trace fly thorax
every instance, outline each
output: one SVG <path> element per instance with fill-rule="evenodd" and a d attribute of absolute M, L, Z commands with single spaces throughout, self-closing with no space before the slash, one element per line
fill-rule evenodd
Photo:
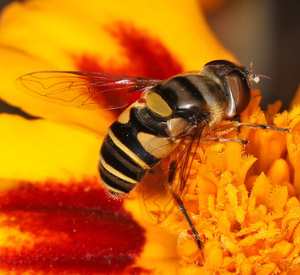
<path fill-rule="evenodd" d="M 155 114 L 163 118 L 168 118 L 172 116 L 173 112 L 172 108 L 169 105 L 165 99 L 159 94 L 154 91 L 153 92 L 149 91 L 145 96 L 146 104 L 149 109 Z"/>
<path fill-rule="evenodd" d="M 223 112 L 226 102 L 223 92 L 215 81 L 198 73 L 189 73 L 176 76 L 158 85 L 146 93 L 145 98 L 146 104 L 153 116 L 157 117 L 157 121 L 164 120 L 167 124 L 166 133 L 171 137 L 178 137 L 188 131 L 192 126 L 197 125 L 203 121 L 208 124 L 213 125 L 222 119 L 224 115 Z"/>

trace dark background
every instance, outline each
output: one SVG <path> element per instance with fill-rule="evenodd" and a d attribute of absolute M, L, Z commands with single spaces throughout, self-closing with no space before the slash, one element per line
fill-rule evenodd
<path fill-rule="evenodd" d="M 257 87 L 262 91 L 263 97 L 262 107 L 266 108 L 267 104 L 275 101 L 279 99 L 283 104 L 283 109 L 287 109 L 300 82 L 300 1 L 294 0 L 228 0 L 216 10 L 207 15 L 210 26 L 221 41 L 237 58 L 244 66 L 249 67 L 251 62 L 255 63 L 253 69 L 255 73 L 265 75 L 272 79 L 262 78 Z M 8 105 L 0 100 L 0 112 L 19 113 L 19 110 Z M 9 0 L 0 0 L 0 9 L 10 2 Z"/>
<path fill-rule="evenodd" d="M 207 16 L 209 23 L 216 34 L 222 42 L 237 58 L 242 64 L 248 67 L 251 61 L 254 63 L 253 69 L 255 73 L 265 75 L 272 79 L 262 78 L 257 87 L 262 91 L 263 97 L 262 106 L 265 108 L 268 103 L 272 103 L 278 99 L 282 101 L 284 109 L 288 108 L 300 82 L 300 1 L 294 0 L 231 0 L 222 5 L 219 9 L 212 14 Z"/>

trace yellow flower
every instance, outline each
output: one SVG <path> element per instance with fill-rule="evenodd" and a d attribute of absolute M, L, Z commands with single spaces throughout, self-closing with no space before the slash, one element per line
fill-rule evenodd
<path fill-rule="evenodd" d="M 234 137 L 240 139 L 246 139 L 250 142 L 246 147 L 236 142 L 202 144 L 197 150 L 197 154 L 183 196 L 183 200 L 192 219 L 203 243 L 203 249 L 199 250 L 185 221 L 182 217 L 182 223 L 179 227 L 178 250 L 181 256 L 181 266 L 178 270 L 178 274 L 239 274 L 243 275 L 258 274 L 298 274 L 300 270 L 300 213 L 298 169 L 299 141 L 299 115 L 300 107 L 296 107 L 290 112 L 285 111 L 281 114 L 275 115 L 274 122 L 276 127 L 291 128 L 291 133 L 287 133 L 244 127 Z M 264 114 L 259 107 L 259 96 L 251 100 L 249 107 L 241 115 L 242 121 L 267 124 L 267 117 L 272 117 L 278 107 L 277 103 Z M 210 136 L 214 136 L 218 133 L 211 133 Z"/>
<path fill-rule="evenodd" d="M 108 197 L 99 183 L 97 165 L 99 148 L 109 125 L 116 117 L 116 111 L 83 111 L 49 103 L 28 96 L 13 88 L 15 78 L 32 71 L 59 70 L 91 71 L 122 74 L 129 74 L 164 79 L 179 72 L 201 68 L 207 62 L 214 59 L 235 59 L 218 42 L 207 26 L 196 0 L 187 5 L 181 1 L 151 1 L 151 4 L 133 0 L 127 1 L 47 1 L 33 0 L 22 2 L 12 2 L 1 15 L 0 50 L 1 99 L 19 108 L 31 116 L 42 119 L 26 119 L 16 115 L 0 114 L 1 137 L 0 178 L 0 274 L 18 273 L 31 274 L 174 274 L 178 263 L 175 236 L 160 228 L 145 224 L 139 212 L 137 200 L 130 198 L 123 203 Z"/>
<path fill-rule="evenodd" d="M 1 137 L 0 148 L 0 274 L 140 274 L 281 274 L 292 275 L 300 273 L 300 207 L 299 134 L 300 106 L 278 115 L 279 103 L 274 103 L 265 114 L 259 107 L 259 92 L 254 90 L 250 106 L 240 115 L 243 122 L 270 124 L 291 129 L 291 134 L 246 127 L 221 135 L 215 130 L 205 137 L 224 137 L 249 140 L 248 146 L 235 142 L 202 142 L 198 148 L 182 198 L 203 243 L 201 251 L 197 246 L 190 229 L 177 208 L 162 225 L 170 230 L 146 224 L 139 212 L 139 206 L 134 193 L 123 202 L 110 198 L 99 182 L 97 173 L 98 151 L 108 127 L 118 114 L 116 111 L 85 111 L 52 104 L 28 96 L 13 88 L 12 84 L 17 77 L 31 71 L 52 70 L 74 70 L 136 75 L 164 79 L 179 72 L 198 69 L 212 59 L 235 59 L 218 42 L 207 26 L 196 0 L 187 5 L 182 1 L 151 1 L 151 5 L 140 1 L 56 1 L 31 0 L 11 3 L 1 15 L 0 52 L 1 98 L 32 116 L 42 118 L 29 120 L 16 115 L 0 114 Z"/>
<path fill-rule="evenodd" d="M 196 0 L 190 1 L 188 6 L 179 0 L 162 2 L 157 0 L 150 3 L 142 3 L 136 0 L 112 2 L 89 0 L 83 4 L 78 1 L 44 1 L 32 0 L 25 3 L 15 2 L 8 6 L 2 15 L 1 22 L 1 39 L 3 46 L 0 50 L 2 56 L 0 74 L 6 76 L 1 83 L 5 101 L 21 108 L 32 115 L 79 125 L 99 133 L 104 134 L 113 118 L 111 113 L 96 111 L 93 115 L 89 115 L 79 110 L 57 106 L 54 113 L 52 104 L 31 98 L 16 90 L 11 88 L 12 82 L 21 75 L 34 71 L 51 70 L 69 70 L 90 71 L 134 75 L 163 79 L 184 71 L 199 69 L 206 63 L 214 59 L 227 59 L 234 60 L 233 56 L 222 47 L 210 30 L 199 8 Z M 108 118 L 102 121 L 99 128 L 99 116 Z"/>

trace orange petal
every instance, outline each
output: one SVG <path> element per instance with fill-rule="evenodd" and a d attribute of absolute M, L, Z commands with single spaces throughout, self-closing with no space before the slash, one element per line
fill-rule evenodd
<path fill-rule="evenodd" d="M 281 158 L 276 160 L 275 160 L 271 166 L 267 174 L 268 178 L 269 178 L 273 185 L 280 184 L 285 181 L 290 181 L 290 168 L 288 162 Z"/>
<path fill-rule="evenodd" d="M 291 103 L 290 105 L 292 109 L 294 106 L 295 105 L 296 105 L 300 103 L 300 85 L 299 85 L 294 97 L 294 98 Z"/>

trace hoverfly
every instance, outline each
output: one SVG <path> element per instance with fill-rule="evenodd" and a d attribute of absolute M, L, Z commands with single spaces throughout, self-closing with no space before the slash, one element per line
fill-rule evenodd
<path fill-rule="evenodd" d="M 110 127 L 100 150 L 99 165 L 100 176 L 103 183 L 113 196 L 125 196 L 148 178 L 148 184 L 145 188 L 144 199 L 149 201 L 153 194 L 158 194 L 158 198 L 154 198 L 154 204 L 158 206 L 162 205 L 161 210 L 165 213 L 164 218 L 177 205 L 187 221 L 196 239 L 199 248 L 201 248 L 201 242 L 198 234 L 181 200 L 181 196 L 185 186 L 194 155 L 192 148 L 199 145 L 202 134 L 206 127 L 212 127 L 218 124 L 222 119 L 231 120 L 249 105 L 251 94 L 251 81 L 257 81 L 258 77 L 246 68 L 225 60 L 216 60 L 208 63 L 199 71 L 180 74 L 163 81 L 159 80 L 133 76 L 78 72 L 61 71 L 37 72 L 24 75 L 17 79 L 19 86 L 27 93 L 45 100 L 83 109 L 113 109 L 127 107 Z M 238 126 L 247 126 L 284 131 L 289 129 L 281 129 L 270 126 L 238 122 Z M 139 99 L 128 107 L 129 94 L 144 91 Z M 150 215 L 158 220 L 163 218 L 152 211 Z M 164 202 L 171 207 L 163 206 Z"/>

